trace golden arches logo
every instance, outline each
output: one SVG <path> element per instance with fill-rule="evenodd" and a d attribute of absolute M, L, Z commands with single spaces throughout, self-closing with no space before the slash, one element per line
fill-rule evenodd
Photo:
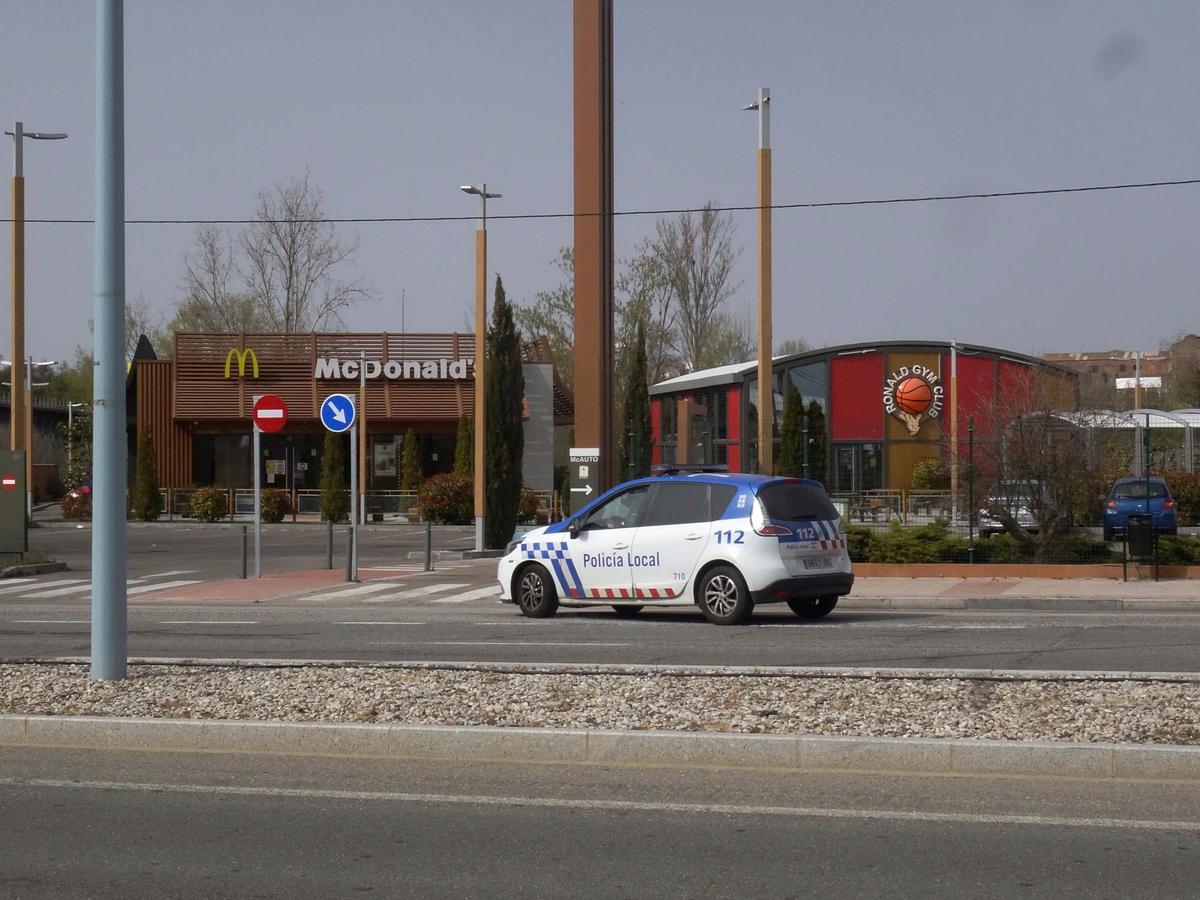
<path fill-rule="evenodd" d="M 259 378 L 259 366 L 256 353 L 251 347 L 240 351 L 236 348 L 231 348 L 227 355 L 223 374 L 226 379 L 230 378 L 233 360 L 237 359 L 238 377 L 244 377 L 248 358 L 251 365 L 252 378 Z"/>

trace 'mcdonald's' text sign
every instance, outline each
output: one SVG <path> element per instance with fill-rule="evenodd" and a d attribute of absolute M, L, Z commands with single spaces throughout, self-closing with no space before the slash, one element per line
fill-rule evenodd
<path fill-rule="evenodd" d="M 419 380 L 467 380 L 467 360 L 434 359 L 428 360 L 389 361 L 328 358 L 321 357 L 316 360 L 313 377 L 318 380 L 345 380 L 363 378 L 370 380 L 382 378 L 392 380 L 408 379 Z"/>

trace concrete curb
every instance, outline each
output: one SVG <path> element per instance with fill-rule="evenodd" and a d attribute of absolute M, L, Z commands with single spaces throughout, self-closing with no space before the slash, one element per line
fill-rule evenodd
<path fill-rule="evenodd" d="M 981 598 L 904 597 L 863 596 L 842 598 L 837 609 L 856 610 L 896 610 L 1052 612 L 1134 612 L 1193 613 L 1200 612 L 1200 599 L 1158 598 L 1095 598 L 1073 597 L 1043 598 L 1001 597 Z"/>
<path fill-rule="evenodd" d="M 138 718 L 0 716 L 0 745 L 12 747 L 208 753 L 239 753 L 417 759 L 470 762 L 553 763 L 636 766 L 704 766 L 822 772 L 1035 776 L 1071 778 L 1200 781 L 1200 746 L 1099 744 L 970 740 L 729 734 L 599 730 L 311 723 L 211 720 L 162 720 Z"/>
<path fill-rule="evenodd" d="M 68 565 L 63 562 L 48 562 L 13 566 L 0 572 L 0 579 L 68 571 Z"/>

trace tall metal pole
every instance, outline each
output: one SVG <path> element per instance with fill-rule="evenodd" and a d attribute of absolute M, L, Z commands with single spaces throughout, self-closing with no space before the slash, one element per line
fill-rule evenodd
<path fill-rule="evenodd" d="M 24 420 L 26 375 L 25 370 L 24 277 L 24 242 L 25 226 L 23 162 L 23 122 L 15 122 L 13 134 L 13 175 L 11 185 L 11 220 L 12 267 L 11 284 L 12 303 L 11 314 L 12 336 L 10 403 L 10 449 L 25 450 Z"/>
<path fill-rule="evenodd" d="M 357 489 L 358 473 L 358 453 L 357 428 L 350 428 L 351 481 L 350 544 L 348 551 L 348 581 L 357 581 L 358 518 L 358 493 Z"/>
<path fill-rule="evenodd" d="M 25 378 L 25 401 L 23 413 L 24 419 L 26 486 L 26 516 L 32 518 L 33 475 L 32 468 L 33 402 L 32 394 L 33 386 L 32 379 L 33 357 L 29 356 L 24 360 Z"/>
<path fill-rule="evenodd" d="M 958 527 L 957 509 L 959 478 L 958 436 L 958 405 L 957 382 L 957 347 L 955 339 L 950 341 L 951 358 L 950 401 L 950 467 L 951 489 L 951 519 L 952 527 Z"/>
<path fill-rule="evenodd" d="M 97 0 L 96 185 L 95 241 L 93 469 L 92 582 L 92 678 L 99 680 L 119 680 L 127 676 L 126 537 L 126 429 L 124 350 L 125 280 L 124 215 L 123 0 Z"/>
<path fill-rule="evenodd" d="M 773 438 L 774 400 L 772 369 L 773 333 L 772 328 L 771 185 L 771 159 L 769 114 L 770 90 L 762 87 L 755 105 L 759 115 L 758 184 L 758 253 L 758 472 L 770 475 L 774 470 Z"/>
<path fill-rule="evenodd" d="M 360 351 L 360 393 L 358 409 L 359 421 L 357 425 L 359 431 L 358 458 L 358 481 L 354 486 L 361 496 L 360 511 L 360 519 L 363 525 L 366 521 L 366 507 L 365 496 L 366 492 L 367 470 L 366 458 L 367 448 L 366 399 L 367 388 L 365 371 L 366 365 L 366 358 L 365 351 Z"/>
<path fill-rule="evenodd" d="M 261 578 L 262 573 L 261 562 L 261 469 L 262 465 L 261 442 L 261 432 L 257 424 L 252 424 L 253 435 L 252 439 L 253 469 L 254 513 L 255 578 Z M 236 491 L 233 497 L 236 504 Z"/>
<path fill-rule="evenodd" d="M 974 483 L 975 479 L 974 456 L 974 426 L 973 417 L 969 416 L 967 425 L 968 437 L 968 538 L 969 542 L 968 551 L 969 562 L 974 562 L 974 539 L 975 505 Z"/>
<path fill-rule="evenodd" d="M 474 489 L 475 551 L 482 551 L 484 547 L 484 527 L 486 503 L 486 469 L 485 450 L 486 446 L 485 415 L 486 298 L 487 252 L 486 212 L 487 186 L 485 182 L 482 186 L 482 207 L 481 226 L 476 233 L 476 299 L 475 322 L 474 403 Z"/>

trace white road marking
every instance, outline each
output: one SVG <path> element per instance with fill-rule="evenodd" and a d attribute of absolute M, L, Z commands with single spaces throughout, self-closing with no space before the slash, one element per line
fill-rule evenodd
<path fill-rule="evenodd" d="M 480 589 L 453 597 L 436 599 L 431 602 L 436 603 L 441 603 L 445 604 L 466 602 L 475 599 L 487 597 L 499 598 L 500 594 L 500 590 L 498 586 L 488 586 L 490 587 Z"/>
<path fill-rule="evenodd" d="M 156 623 L 162 625 L 252 625 L 259 623 L 255 620 L 164 620 Z"/>
<path fill-rule="evenodd" d="M 141 580 L 146 580 L 158 578 L 164 578 L 173 576 L 193 574 L 197 573 L 200 570 L 171 570 L 171 571 L 149 574 L 150 575 L 141 576 Z"/>
<path fill-rule="evenodd" d="M 90 579 L 65 579 L 50 583 L 56 587 L 22 595 L 22 599 L 49 598 L 63 596 L 73 593 L 90 590 Z"/>
<path fill-rule="evenodd" d="M 366 598 L 363 602 L 378 603 L 415 599 L 462 588 L 468 585 L 461 583 L 450 584 L 446 583 L 437 583 L 382 597 Z"/>
<path fill-rule="evenodd" d="M 39 619 L 35 620 L 9 620 L 14 624 L 90 624 L 90 620 L 50 620 Z"/>
<path fill-rule="evenodd" d="M 397 584 L 389 582 L 360 585 L 353 588 L 307 596 L 300 599 L 309 602 L 323 602 L 327 600 L 361 596 L 382 591 L 395 589 Z"/>
<path fill-rule="evenodd" d="M 37 580 L 33 578 L 14 578 L 12 579 L 5 579 L 2 583 L 8 586 L 0 588 L 0 595 L 5 594 L 19 592 L 30 588 L 29 582 L 33 582 Z"/>
<path fill-rule="evenodd" d="M 964 813 L 858 808 L 802 807 L 643 801 L 368 791 L 344 791 L 319 789 L 159 783 L 130 783 L 52 779 L 31 779 L 6 777 L 0 779 L 2 786 L 74 790 L 82 789 L 150 793 L 167 792 L 189 794 L 440 804 L 552 808 L 586 810 L 687 813 L 707 816 L 718 815 L 758 816 L 853 820 L 910 821 L 957 824 L 976 824 L 1161 831 L 1200 832 L 1200 821 Z"/>
<path fill-rule="evenodd" d="M 347 626 L 373 626 L 380 625 L 403 626 L 417 626 L 427 624 L 423 622 L 396 621 L 345 621 L 332 623 L 336 625 Z"/>
<path fill-rule="evenodd" d="M 630 646 L 630 643 L 608 642 L 547 642 L 539 641 L 517 642 L 489 641 L 387 641 L 372 643 L 418 646 L 513 646 L 578 647 L 621 647 Z"/>
<path fill-rule="evenodd" d="M 201 582 L 198 580 L 179 580 L 175 581 L 162 582 L 138 587 L 126 590 L 128 595 L 134 595 L 180 587 L 193 585 Z"/>

